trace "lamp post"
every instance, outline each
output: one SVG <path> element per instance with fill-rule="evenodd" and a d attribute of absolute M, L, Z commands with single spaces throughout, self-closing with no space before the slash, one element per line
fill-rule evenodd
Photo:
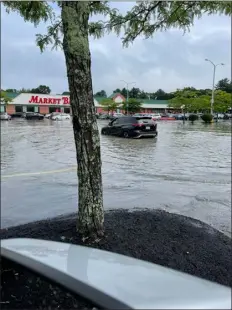
<path fill-rule="evenodd" d="M 128 116 L 128 105 L 129 95 L 129 91 L 128 86 L 131 84 L 136 84 L 136 82 L 127 82 L 123 80 L 120 80 L 126 84 L 127 94 L 126 102 L 127 102 L 126 106 L 127 114 Z"/>
<path fill-rule="evenodd" d="M 224 64 L 222 63 L 214 64 L 211 60 L 207 59 L 204 60 L 210 62 L 213 66 L 213 80 L 212 91 L 211 102 L 211 106 L 210 111 L 211 115 L 213 115 L 214 99 L 215 83 L 215 77 L 216 71 L 216 67 L 220 65 L 223 66 Z"/>

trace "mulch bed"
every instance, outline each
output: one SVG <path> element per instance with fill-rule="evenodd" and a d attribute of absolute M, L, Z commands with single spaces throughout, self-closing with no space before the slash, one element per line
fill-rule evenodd
<path fill-rule="evenodd" d="M 232 254 L 231 239 L 208 225 L 193 219 L 159 210 L 146 210 L 130 212 L 123 210 L 105 212 L 105 237 L 98 243 L 85 245 L 106 250 L 159 264 L 231 287 L 232 266 L 231 261 Z M 1 309 L 92 309 L 96 306 L 78 296 L 71 294 L 65 290 L 60 288 L 33 274 L 24 268 L 5 259 L 1 260 Z M 0 230 L 0 239 L 22 237 L 43 239 L 84 245 L 76 230 L 76 223 L 75 214 Z"/>

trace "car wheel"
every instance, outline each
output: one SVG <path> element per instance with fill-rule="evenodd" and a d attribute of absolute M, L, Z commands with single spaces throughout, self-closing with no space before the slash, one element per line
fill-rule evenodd
<path fill-rule="evenodd" d="M 128 131 L 124 131 L 123 134 L 124 139 L 125 138 L 129 138 L 129 132 Z"/>

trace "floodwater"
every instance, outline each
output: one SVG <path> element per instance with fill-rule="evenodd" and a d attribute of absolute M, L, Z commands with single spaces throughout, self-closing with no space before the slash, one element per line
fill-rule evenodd
<path fill-rule="evenodd" d="M 180 121 L 158 122 L 159 137 L 155 139 L 133 140 L 107 136 L 101 136 L 102 164 L 104 192 L 104 203 L 105 209 L 125 208 L 150 208 L 161 209 L 199 219 L 230 235 L 231 231 L 231 124 L 228 120 L 206 125 L 198 122 L 193 125 L 187 122 L 184 124 Z M 77 187 L 76 158 L 71 121 L 54 122 L 50 120 L 38 121 L 28 121 L 19 119 L 1 123 L 1 224 L 2 228 L 77 211 Z M 99 129 L 107 123 L 104 121 L 99 121 Z"/>

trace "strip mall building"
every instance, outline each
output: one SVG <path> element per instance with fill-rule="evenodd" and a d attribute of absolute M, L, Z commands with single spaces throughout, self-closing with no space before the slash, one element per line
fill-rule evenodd
<path fill-rule="evenodd" d="M 71 113 L 70 104 L 70 100 L 69 96 L 59 95 L 48 95 L 25 93 L 7 93 L 7 96 L 13 100 L 9 103 L 5 104 L 1 102 L 1 112 L 7 112 L 8 114 L 12 114 L 18 112 L 38 112 L 42 114 L 46 114 L 54 112 L 58 112 Z M 168 107 L 168 102 L 165 100 L 143 100 L 141 112 L 147 113 L 162 112 L 167 111 Z M 101 105 L 101 103 L 104 98 L 95 97 L 94 102 L 96 110 L 96 113 L 104 112 L 103 108 Z M 111 98 L 120 105 L 120 104 L 126 100 L 121 94 L 114 94 L 109 98 Z M 117 112 L 121 112 L 120 107 Z"/>

